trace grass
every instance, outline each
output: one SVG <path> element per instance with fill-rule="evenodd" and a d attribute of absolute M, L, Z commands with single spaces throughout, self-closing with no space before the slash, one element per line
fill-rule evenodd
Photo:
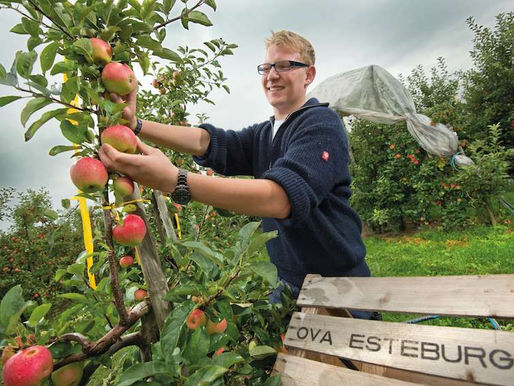
<path fill-rule="evenodd" d="M 367 260 L 373 276 L 430 276 L 453 275 L 498 274 L 514 273 L 514 228 L 505 226 L 490 227 L 486 226 L 478 226 L 468 229 L 456 231 L 427 230 L 408 235 L 371 236 L 365 239 L 367 250 Z M 492 328 L 487 319 L 456 318 L 442 317 L 431 321 L 424 322 L 424 324 L 480 328 Z M 384 320 L 397 321 L 404 321 L 412 319 L 420 315 L 415 315 L 383 313 Z M 502 328 L 514 331 L 514 323 L 510 323 L 499 321 Z"/>

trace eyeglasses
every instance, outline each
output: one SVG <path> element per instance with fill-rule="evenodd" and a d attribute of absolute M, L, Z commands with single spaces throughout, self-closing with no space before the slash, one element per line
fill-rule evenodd
<path fill-rule="evenodd" d="M 277 72 L 285 72 L 290 70 L 295 67 L 299 68 L 302 67 L 310 67 L 307 64 L 295 61 L 287 60 L 282 60 L 284 61 L 279 61 L 275 63 L 267 63 L 261 64 L 257 66 L 257 70 L 260 75 L 268 74 L 271 70 L 274 67 Z"/>

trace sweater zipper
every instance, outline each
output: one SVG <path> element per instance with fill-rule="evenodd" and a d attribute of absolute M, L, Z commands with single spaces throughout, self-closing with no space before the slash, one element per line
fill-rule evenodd
<path fill-rule="evenodd" d="M 271 157 L 273 153 L 273 147 L 275 140 L 277 137 L 279 133 L 284 127 L 287 122 L 291 116 L 300 111 L 305 110 L 312 107 L 324 106 L 328 106 L 328 103 L 318 103 L 320 104 L 306 106 L 302 106 L 302 107 L 294 111 L 289 114 L 288 115 L 280 127 L 275 135 L 272 140 L 271 146 L 271 150 L 272 154 L 270 156 L 270 160 L 268 168 L 268 170 L 270 169 L 272 164 Z M 274 123 L 272 121 L 270 117 L 270 121 L 272 132 L 273 130 Z"/>

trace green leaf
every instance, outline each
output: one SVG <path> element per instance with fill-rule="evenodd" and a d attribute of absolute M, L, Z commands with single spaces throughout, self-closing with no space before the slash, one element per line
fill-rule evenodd
<path fill-rule="evenodd" d="M 264 386 L 281 386 L 282 384 L 280 374 L 276 374 L 267 379 L 263 385 Z"/>
<path fill-rule="evenodd" d="M 184 385 L 186 386 L 207 385 L 212 384 L 216 380 L 223 376 L 229 369 L 214 365 L 213 366 L 209 366 L 205 368 L 202 368 L 197 371 L 190 377 L 186 381 Z"/>
<path fill-rule="evenodd" d="M 57 42 L 52 42 L 43 49 L 40 56 L 40 62 L 41 68 L 43 72 L 44 73 L 50 69 L 53 65 L 59 45 Z"/>
<path fill-rule="evenodd" d="M 73 43 L 73 47 L 75 48 L 76 52 L 85 57 L 85 58 L 89 63 L 93 63 L 93 48 L 91 42 L 88 38 L 82 38 L 80 39 L 79 39 Z"/>
<path fill-rule="evenodd" d="M 193 363 L 197 363 L 200 359 L 205 357 L 209 351 L 210 343 L 210 337 L 203 328 L 197 328 L 193 333 L 189 341 L 184 349 L 183 355 L 187 358 Z"/>
<path fill-rule="evenodd" d="M 74 99 L 78 92 L 80 87 L 80 78 L 76 76 L 75 76 L 68 78 L 68 79 L 64 84 L 62 88 L 61 95 L 61 101 L 66 102 L 64 103 L 69 103 Z"/>
<path fill-rule="evenodd" d="M 0 77 L 0 84 L 2 84 L 12 86 L 16 86 L 18 83 L 18 79 L 16 71 L 16 59 L 13 64 L 9 73 L 7 73 L 3 67 L 2 65 L 2 72 L 5 72 L 5 76 Z"/>
<path fill-rule="evenodd" d="M 0 107 L 2 107 L 8 104 L 21 98 L 23 98 L 20 96 L 3 96 L 5 97 L 0 97 Z"/>
<path fill-rule="evenodd" d="M 61 108 L 63 109 L 58 109 L 46 112 L 42 115 L 40 119 L 33 123 L 25 133 L 25 141 L 29 141 L 34 135 L 39 128 L 48 121 L 53 118 L 59 115 L 60 114 L 64 113 L 68 110 L 65 108 Z"/>
<path fill-rule="evenodd" d="M 44 216 L 51 220 L 55 220 L 54 221 L 58 219 L 58 213 L 55 211 L 50 209 L 46 209 L 44 212 Z"/>
<path fill-rule="evenodd" d="M 213 363 L 217 365 L 222 367 L 229 368 L 234 365 L 240 363 L 244 362 L 244 358 L 240 355 L 234 352 L 225 352 L 213 358 Z"/>
<path fill-rule="evenodd" d="M 40 31 L 39 25 L 40 24 L 35 21 L 24 17 L 22 19 L 22 24 L 24 28 L 24 30 L 32 36 L 37 37 Z"/>
<path fill-rule="evenodd" d="M 7 75 L 7 73 L 4 66 L 0 64 L 0 79 L 5 79 Z"/>
<path fill-rule="evenodd" d="M 163 12 L 167 15 L 169 14 L 174 5 L 176 1 L 177 0 L 164 0 L 163 3 Z"/>
<path fill-rule="evenodd" d="M 200 253 L 206 257 L 220 268 L 224 268 L 223 259 L 223 255 L 219 253 L 212 250 L 201 242 L 187 241 L 182 244 L 186 247 L 191 248 Z"/>
<path fill-rule="evenodd" d="M 215 11 L 216 11 L 216 7 L 217 8 L 215 0 L 205 0 L 204 3 L 209 6 Z"/>
<path fill-rule="evenodd" d="M 129 386 L 142 379 L 154 375 L 169 375 L 170 379 L 176 372 L 176 370 L 168 364 L 164 362 L 154 361 L 143 363 L 138 363 L 134 365 L 126 370 L 124 370 L 117 384 L 119 386 Z"/>
<path fill-rule="evenodd" d="M 46 303 L 38 306 L 33 310 L 30 316 L 28 321 L 28 325 L 31 327 L 36 327 L 37 325 L 43 317 L 47 314 L 51 307 L 51 303 Z"/>
<path fill-rule="evenodd" d="M 16 70 L 19 75 L 25 78 L 28 78 L 32 72 L 33 66 L 37 58 L 37 54 L 35 50 L 27 53 L 19 51 L 16 54 Z"/>
<path fill-rule="evenodd" d="M 268 283 L 272 284 L 276 283 L 277 279 L 277 271 L 276 267 L 273 263 L 266 261 L 259 261 L 257 262 L 252 262 L 249 267 L 251 271 L 265 279 Z"/>
<path fill-rule="evenodd" d="M 184 328 L 186 319 L 194 307 L 193 302 L 185 302 L 173 310 L 165 321 L 161 334 L 161 346 L 162 354 L 168 364 L 173 362 L 172 354 L 179 341 L 180 336 Z"/>
<path fill-rule="evenodd" d="M 31 99 L 24 108 L 21 113 L 21 115 L 20 119 L 23 126 L 25 127 L 26 124 L 31 115 L 35 112 L 48 105 L 52 103 L 52 100 L 49 99 L 44 97 L 40 97 L 32 99 Z"/>
<path fill-rule="evenodd" d="M 73 125 L 70 121 L 66 120 L 61 121 L 60 128 L 63 136 L 71 142 L 75 144 L 81 144 L 87 140 L 86 135 L 87 127 L 80 125 Z"/>
<path fill-rule="evenodd" d="M 62 61 L 64 62 L 59 62 L 54 65 L 50 73 L 51 75 L 55 75 L 61 73 L 65 73 L 72 72 L 77 70 L 77 66 L 76 62 L 72 61 Z"/>
<path fill-rule="evenodd" d="M 240 241 L 242 246 L 242 249 L 245 250 L 250 242 L 251 238 L 255 231 L 259 228 L 260 224 L 260 222 L 250 222 L 241 228 L 239 232 Z"/>
<path fill-rule="evenodd" d="M 207 15 L 200 11 L 195 10 L 190 12 L 187 16 L 190 22 L 197 23 L 206 26 L 212 26 L 212 23 L 207 16 Z"/>
<path fill-rule="evenodd" d="M 66 293 L 62 294 L 58 294 L 57 297 L 73 300 L 82 303 L 87 303 L 88 301 L 87 297 L 81 294 L 75 293 Z"/>
<path fill-rule="evenodd" d="M 38 74 L 34 75 L 31 75 L 29 78 L 31 82 L 31 85 L 37 84 L 44 88 L 46 88 L 48 84 L 48 82 L 47 78 L 42 75 Z"/>
<path fill-rule="evenodd" d="M 81 351 L 81 345 L 73 344 L 69 342 L 57 342 L 49 346 L 50 351 L 54 360 L 66 357 Z M 70 311 L 69 309 L 64 312 Z"/>
<path fill-rule="evenodd" d="M 65 209 L 69 209 L 70 207 L 70 199 L 61 199 L 61 206 Z"/>
<path fill-rule="evenodd" d="M 157 50 L 161 50 L 162 48 L 161 44 L 157 41 L 153 39 L 148 35 L 142 35 L 137 39 L 136 44 L 141 47 L 150 49 L 154 51 Z"/>
<path fill-rule="evenodd" d="M 49 154 L 50 156 L 54 156 L 61 153 L 68 151 L 75 150 L 76 148 L 76 146 L 62 145 L 58 145 L 49 150 Z"/>
<path fill-rule="evenodd" d="M 166 48 L 162 48 L 162 49 L 153 51 L 153 54 L 164 59 L 170 60 L 174 62 L 182 62 L 182 60 L 180 56 L 175 52 L 170 49 Z"/>
<path fill-rule="evenodd" d="M 33 51 L 37 46 L 43 43 L 43 40 L 37 36 L 36 37 L 32 36 L 28 39 L 27 44 L 27 48 L 29 51 Z"/>
<path fill-rule="evenodd" d="M 78 264 L 73 264 L 67 267 L 67 272 L 78 276 L 80 277 L 81 276 L 84 274 L 85 268 L 84 264 L 76 263 Z"/>
<path fill-rule="evenodd" d="M 204 42 L 204 43 L 212 52 L 216 52 L 216 47 L 210 42 Z"/>
<path fill-rule="evenodd" d="M 261 345 L 250 348 L 249 349 L 249 353 L 252 358 L 257 359 L 262 359 L 272 355 L 276 355 L 277 351 L 273 348 L 269 346 L 265 345 Z"/>
<path fill-rule="evenodd" d="M 22 23 L 20 23 L 11 28 L 10 32 L 17 34 L 28 34 L 28 33 L 25 29 Z"/>
<path fill-rule="evenodd" d="M 258 235 L 251 238 L 250 244 L 248 247 L 247 252 L 248 256 L 251 256 L 256 252 L 263 249 L 265 246 L 266 242 L 272 239 L 277 237 L 278 233 L 278 231 L 271 231 L 273 232 L 269 232 L 258 234 Z"/>
<path fill-rule="evenodd" d="M 57 282 L 68 272 L 64 269 L 58 269 L 56 272 L 55 277 L 54 275 L 54 280 Z"/>
<path fill-rule="evenodd" d="M 9 335 L 12 333 L 19 321 L 19 318 L 30 302 L 25 302 L 22 295 L 22 289 L 20 285 L 11 288 L 5 295 L 0 303 L 0 334 Z"/>

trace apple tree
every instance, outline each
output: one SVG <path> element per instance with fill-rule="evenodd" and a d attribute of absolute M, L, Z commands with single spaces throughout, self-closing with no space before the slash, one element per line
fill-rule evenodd
<path fill-rule="evenodd" d="M 208 96 L 213 87 L 227 88 L 218 58 L 230 54 L 236 46 L 217 39 L 206 42 L 203 48 L 178 47 L 175 51 L 163 46 L 169 23 L 179 23 L 187 30 L 191 24 L 212 25 L 206 13 L 217 10 L 215 0 L 200 0 L 196 2 L 167 0 L 86 0 L 68 1 L 30 0 L 1 1 L 0 8 L 16 13 L 21 21 L 10 32 L 27 36 L 27 51 L 18 51 L 9 72 L 0 64 L 0 82 L 17 90 L 17 95 L 0 97 L 0 107 L 21 99 L 29 99 L 20 115 L 26 141 L 33 139 L 43 125 L 58 122 L 65 143 L 56 144 L 48 153 L 52 156 L 70 151 L 77 160 L 70 172 L 72 180 L 82 192 L 78 195 L 92 201 L 94 252 L 81 252 L 72 265 L 55 271 L 55 280 L 62 282 L 68 291 L 58 295 L 72 304 L 49 318 L 50 303 L 37 304 L 23 301 L 21 288 L 16 286 L 6 293 L 0 305 L 0 345 L 20 348 L 34 343 L 48 345 L 52 353 L 54 373 L 78 363 L 81 370 L 82 383 L 108 377 L 118 384 L 129 385 L 151 380 L 153 384 L 243 383 L 252 384 L 275 383 L 277 378 L 268 379 L 274 356 L 281 345 L 279 334 L 284 330 L 284 320 L 292 308 L 286 294 L 282 305 L 269 304 L 267 295 L 276 282 L 276 269 L 268 262 L 263 248 L 266 241 L 277 235 L 260 233 L 258 222 L 250 222 L 239 229 L 240 221 L 227 216 L 219 219 L 238 229 L 228 245 L 199 239 L 201 226 L 209 218 L 217 220 L 218 211 L 195 204 L 188 210 L 187 227 L 179 241 L 169 219 L 170 210 L 180 210 L 167 203 L 159 192 L 142 192 L 152 196 L 153 208 L 140 195 L 141 191 L 129 178 L 108 172 L 98 158 L 98 148 L 102 142 L 110 143 L 121 151 L 133 152 L 133 134 L 122 117 L 123 103 L 112 102 L 109 93 L 126 94 L 135 87 L 134 66 L 139 66 L 144 74 L 153 73 L 158 94 L 142 91 L 139 100 L 141 116 L 158 112 L 164 122 L 187 124 L 186 103 L 211 102 Z M 84 267 L 87 258 L 95 259 L 91 271 L 97 282 L 88 281 Z M 32 337 L 14 345 L 10 345 L 15 334 Z M 164 230 L 157 244 L 152 232 L 159 226 Z M 170 154 L 177 164 L 179 155 Z"/>

